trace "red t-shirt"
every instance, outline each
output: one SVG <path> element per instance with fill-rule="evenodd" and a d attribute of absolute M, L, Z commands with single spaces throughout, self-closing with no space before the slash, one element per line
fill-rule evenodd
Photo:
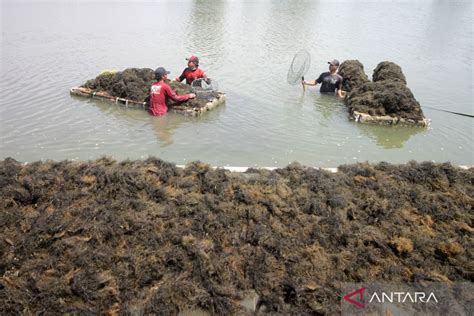
<path fill-rule="evenodd" d="M 181 96 L 177 95 L 171 88 L 169 85 L 162 80 L 153 84 L 150 89 L 150 106 L 149 110 L 152 115 L 156 116 L 160 116 L 166 114 L 168 109 L 167 104 L 167 99 L 170 98 L 174 101 L 178 102 L 181 101 L 185 101 L 189 99 L 189 95 L 185 95 Z"/>
<path fill-rule="evenodd" d="M 195 79 L 202 78 L 206 77 L 206 73 L 204 71 L 199 68 L 192 70 L 190 68 L 186 68 L 180 76 L 179 76 L 177 81 L 181 82 L 182 81 L 185 79 L 186 79 L 186 83 L 190 85 Z"/>

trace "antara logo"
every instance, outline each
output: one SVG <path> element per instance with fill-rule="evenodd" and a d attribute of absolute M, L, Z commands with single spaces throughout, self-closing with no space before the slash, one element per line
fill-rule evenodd
<path fill-rule="evenodd" d="M 355 305 L 360 308 L 365 308 L 363 296 L 365 289 L 366 288 L 361 288 L 344 296 L 343 299 L 354 305 Z M 351 298 L 354 296 L 357 295 L 359 296 L 359 302 Z"/>
<path fill-rule="evenodd" d="M 398 303 L 438 303 L 438 300 L 433 292 L 428 293 L 422 292 L 375 292 L 370 295 L 369 304 L 373 302 L 384 303 L 388 302 L 391 303 L 395 302 Z M 362 309 L 365 309 L 364 294 L 366 288 L 361 288 L 344 296 L 343 299 L 352 304 Z M 358 296 L 358 301 L 353 298 L 354 296 Z"/>

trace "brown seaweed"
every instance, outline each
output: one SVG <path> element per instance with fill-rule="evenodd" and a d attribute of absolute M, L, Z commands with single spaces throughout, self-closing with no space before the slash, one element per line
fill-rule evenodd
<path fill-rule="evenodd" d="M 272 171 L 254 169 L 242 174 L 212 169 L 206 164 L 195 162 L 182 169 L 156 158 L 139 161 L 116 161 L 106 158 L 88 162 L 52 161 L 23 164 L 8 158 L 0 162 L 0 314 L 98 314 L 175 314 L 187 310 L 203 310 L 213 314 L 252 314 L 240 304 L 247 292 L 253 291 L 258 295 L 257 312 L 261 314 L 338 314 L 340 310 L 339 282 L 407 282 L 434 281 L 443 282 L 472 281 L 473 237 L 474 169 L 463 170 L 449 164 L 419 163 L 411 162 L 405 165 L 393 165 L 386 163 L 344 165 L 335 174 L 294 164 Z"/>

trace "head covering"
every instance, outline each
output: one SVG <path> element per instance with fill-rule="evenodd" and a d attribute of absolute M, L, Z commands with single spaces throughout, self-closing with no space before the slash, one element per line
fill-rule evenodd
<path fill-rule="evenodd" d="M 170 72 L 166 70 L 166 69 L 162 67 L 158 67 L 155 71 L 155 77 L 156 79 L 160 79 L 165 75 L 169 74 Z"/>
<path fill-rule="evenodd" d="M 185 59 L 189 62 L 192 62 L 197 65 L 199 64 L 199 60 L 197 56 L 191 55 L 193 56 L 191 56 Z"/>
<path fill-rule="evenodd" d="M 339 67 L 339 61 L 335 59 L 333 60 L 328 62 L 329 65 L 330 63 L 330 65 Z"/>

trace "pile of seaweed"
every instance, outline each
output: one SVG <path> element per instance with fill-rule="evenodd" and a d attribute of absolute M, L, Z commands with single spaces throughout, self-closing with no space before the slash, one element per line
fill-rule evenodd
<path fill-rule="evenodd" d="M 404 75 L 400 66 L 392 62 L 384 61 L 385 62 L 380 62 L 374 70 L 372 78 L 373 82 L 378 82 L 388 80 L 397 81 L 402 83 L 406 86 L 406 79 Z"/>
<path fill-rule="evenodd" d="M 130 100 L 148 102 L 149 93 L 151 85 L 156 82 L 153 68 L 129 68 L 118 72 L 103 72 L 94 79 L 89 80 L 82 86 L 97 92 L 104 91 L 115 97 L 125 98 Z M 178 103 L 170 101 L 169 106 L 182 105 L 192 107 L 202 107 L 214 98 L 218 96 L 217 92 L 198 93 L 196 98 L 185 102 Z M 178 95 L 188 94 L 193 92 L 191 86 L 174 81 L 166 81 Z"/>
<path fill-rule="evenodd" d="M 137 101 L 144 101 L 148 96 L 150 87 L 155 81 L 154 70 L 147 68 L 129 68 L 118 72 L 106 72 L 102 73 L 95 78 L 88 81 L 82 86 L 97 91 L 104 91 L 115 97 L 125 98 Z"/>
<path fill-rule="evenodd" d="M 338 72 L 343 78 L 343 91 L 350 92 L 354 88 L 363 84 L 369 82 L 369 80 L 364 70 L 362 63 L 357 60 L 346 60 L 339 66 Z"/>
<path fill-rule="evenodd" d="M 344 101 L 352 114 L 355 111 L 369 114 L 375 116 L 387 116 L 397 117 L 416 122 L 422 121 L 424 117 L 421 107 L 409 88 L 406 85 L 406 79 L 402 71 L 401 67 L 394 63 L 385 61 L 378 64 L 373 73 L 372 82 L 368 80 L 367 75 L 365 75 L 362 64 L 356 60 L 350 60 L 342 63 L 340 69 L 340 73 L 343 77 L 343 88 L 348 92 Z"/>
<path fill-rule="evenodd" d="M 256 293 L 256 314 L 336 314 L 340 312 L 340 282 L 450 282 L 473 281 L 474 169 L 463 170 L 449 164 L 419 163 L 412 162 L 405 165 L 377 164 L 358 164 L 341 166 L 335 174 L 294 164 L 274 171 L 250 170 L 243 174 L 211 169 L 208 165 L 196 162 L 182 169 L 158 159 L 118 162 L 105 158 L 88 162 L 36 162 L 25 165 L 12 159 L 0 161 L 0 314 L 70 313 L 75 314 L 107 313 L 112 314 L 177 314 L 183 311 L 206 311 L 212 314 L 253 313 L 239 304 L 248 292 Z"/>

